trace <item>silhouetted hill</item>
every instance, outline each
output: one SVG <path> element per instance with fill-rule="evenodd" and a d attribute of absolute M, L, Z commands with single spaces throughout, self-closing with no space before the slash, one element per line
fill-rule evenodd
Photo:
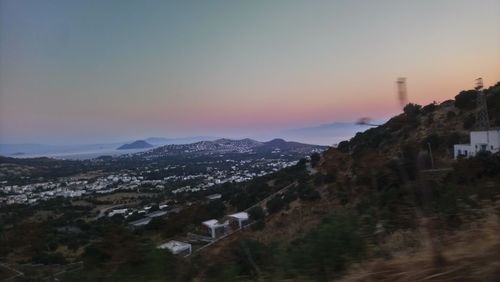
<path fill-rule="evenodd" d="M 154 146 L 150 144 L 143 140 L 139 140 L 137 141 L 132 142 L 134 143 L 125 144 L 117 148 L 117 150 L 121 150 L 136 149 L 142 149 L 151 148 Z"/>

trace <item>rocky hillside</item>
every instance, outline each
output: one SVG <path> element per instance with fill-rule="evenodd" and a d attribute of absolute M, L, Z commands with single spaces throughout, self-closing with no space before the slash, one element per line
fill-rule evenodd
<path fill-rule="evenodd" d="M 500 156 L 480 156 L 476 158 L 456 161 L 452 158 L 452 144 L 468 141 L 468 132 L 474 128 L 475 104 L 475 91 L 462 91 L 453 100 L 422 106 L 411 104 L 405 107 L 404 112 L 380 126 L 365 131 L 325 152 L 316 166 L 318 173 L 311 171 L 309 175 L 296 174 L 297 187 L 281 192 L 262 206 L 268 213 L 262 223 L 207 250 L 202 256 L 207 265 L 198 278 L 203 281 L 210 277 L 231 277 L 236 280 L 330 281 L 340 279 L 348 281 L 442 281 L 494 281 L 500 272 L 500 259 L 493 254 L 500 248 L 498 232 L 500 209 Z M 500 125 L 500 83 L 486 90 L 491 124 Z M 431 168 L 429 145 L 433 151 L 435 164 Z M 230 274 L 218 269 L 232 269 Z M 476 240 L 479 235 L 483 240 Z"/>

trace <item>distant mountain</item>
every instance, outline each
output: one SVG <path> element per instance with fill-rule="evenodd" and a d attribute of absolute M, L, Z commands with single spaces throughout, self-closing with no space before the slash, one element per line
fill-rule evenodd
<path fill-rule="evenodd" d="M 260 142 L 249 138 L 238 140 L 227 139 L 223 138 L 212 141 L 203 141 L 190 144 L 173 144 L 162 146 L 146 152 L 139 153 L 139 155 L 150 157 L 159 157 L 177 155 L 205 155 L 239 153 L 270 153 L 274 152 L 303 153 L 308 153 L 316 150 L 321 151 L 327 148 L 326 146 L 305 144 L 296 142 L 289 142 L 282 139 L 276 139 L 266 142 Z"/>
<path fill-rule="evenodd" d="M 125 144 L 117 148 L 117 150 L 121 150 L 138 149 L 143 149 L 150 148 L 154 147 L 154 146 L 143 140 L 138 140 L 128 144 Z"/>
<path fill-rule="evenodd" d="M 216 137 L 210 136 L 195 136 L 193 137 L 174 138 L 154 137 L 150 137 L 144 140 L 145 141 L 150 144 L 157 146 L 175 144 L 189 144 L 198 142 L 203 141 L 212 141 L 220 138 Z"/>
<path fill-rule="evenodd" d="M 280 135 L 287 139 L 292 140 L 296 140 L 302 142 L 327 145 L 332 145 L 344 140 L 349 139 L 354 136 L 357 132 L 361 132 L 371 127 L 363 125 L 359 125 L 354 122 L 336 122 L 332 123 L 316 126 L 286 130 Z"/>

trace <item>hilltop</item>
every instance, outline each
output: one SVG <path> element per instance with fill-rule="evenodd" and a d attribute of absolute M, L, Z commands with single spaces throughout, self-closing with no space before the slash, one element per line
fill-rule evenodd
<path fill-rule="evenodd" d="M 125 144 L 117 148 L 117 150 L 121 150 L 138 149 L 144 149 L 151 148 L 154 146 L 143 140 L 138 140 L 128 144 Z"/>

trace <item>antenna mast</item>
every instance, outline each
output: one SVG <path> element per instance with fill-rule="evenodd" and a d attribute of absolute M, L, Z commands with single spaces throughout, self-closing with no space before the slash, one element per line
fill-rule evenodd
<path fill-rule="evenodd" d="M 407 98 L 407 97 L 406 78 L 402 77 L 398 77 L 396 84 L 397 83 L 398 96 L 402 109 L 408 103 Z"/>
<path fill-rule="evenodd" d="M 488 130 L 490 129 L 486 98 L 483 89 L 483 83 L 482 78 L 478 78 L 477 80 L 476 78 L 476 85 L 475 89 L 477 92 L 477 104 L 476 121 L 476 125 L 478 130 Z"/>

